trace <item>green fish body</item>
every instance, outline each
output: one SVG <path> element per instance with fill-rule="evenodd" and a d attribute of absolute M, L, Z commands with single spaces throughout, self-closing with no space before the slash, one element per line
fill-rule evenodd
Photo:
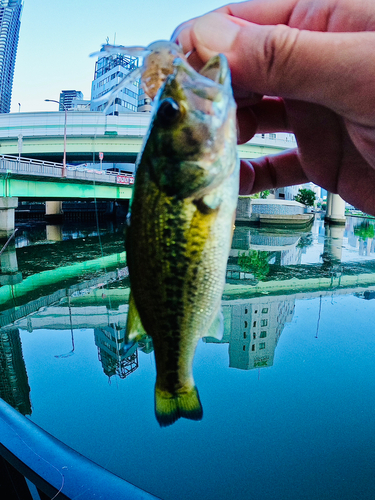
<path fill-rule="evenodd" d="M 153 338 L 157 372 L 155 392 L 155 412 L 160 426 L 167 426 L 181 417 L 197 420 L 202 419 L 202 408 L 192 374 L 193 359 L 198 340 L 207 333 L 219 313 L 221 297 L 225 281 L 226 266 L 231 244 L 239 181 L 239 165 L 236 146 L 236 108 L 232 94 L 228 65 L 224 56 L 220 55 L 211 59 L 198 74 L 182 59 L 176 59 L 174 71 L 167 79 L 157 96 L 149 130 L 138 160 L 126 240 L 126 246 L 131 288 L 127 328 L 127 337 L 133 341 L 145 332 Z"/>

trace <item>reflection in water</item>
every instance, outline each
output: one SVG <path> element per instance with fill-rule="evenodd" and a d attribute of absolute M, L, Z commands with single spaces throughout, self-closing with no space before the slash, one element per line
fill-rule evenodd
<path fill-rule="evenodd" d="M 270 297 L 266 298 L 254 298 L 249 300 L 233 301 L 225 301 L 222 306 L 224 317 L 224 335 L 221 343 L 229 343 L 229 367 L 247 370 L 258 368 L 269 367 L 273 365 L 274 355 L 278 341 L 286 323 L 292 321 L 295 305 L 295 299 L 285 300 L 278 297 Z M 218 343 L 213 338 L 204 338 L 204 342 Z"/>
<path fill-rule="evenodd" d="M 10 253 L 0 278 L 0 359 L 1 366 L 0 396 L 24 414 L 29 415 L 34 422 L 110 470 L 167 500 L 201 498 L 248 500 L 249 496 L 264 498 L 351 500 L 360 494 L 361 499 L 373 500 L 374 427 L 374 411 L 368 396 L 374 392 L 374 339 L 372 331 L 375 290 L 375 262 L 370 222 L 348 219 L 346 227 L 326 226 L 318 220 L 311 232 L 236 227 L 228 268 L 228 278 L 223 299 L 224 333 L 222 341 L 208 338 L 199 343 L 194 366 L 202 393 L 205 417 L 200 425 L 183 423 L 168 433 L 160 432 L 154 420 L 152 401 L 155 370 L 152 338 L 144 338 L 129 351 L 124 341 L 129 295 L 129 284 L 123 249 L 122 234 L 101 234 L 105 259 L 98 251 L 98 237 L 90 234 L 90 229 L 72 229 L 72 236 L 63 228 L 63 241 L 46 241 L 45 225 L 38 237 L 30 230 L 23 232 L 33 244 L 9 249 Z M 124 452 L 124 423 L 137 430 L 138 446 L 132 448 L 131 461 Z M 346 494 L 331 478 L 346 479 L 350 472 L 353 484 Z M 248 257 L 253 268 L 241 268 L 241 253 Z M 149 464 L 148 474 L 139 474 L 146 458 Z M 260 273 L 254 262 L 268 267 L 267 273 Z M 260 472 L 252 475 L 249 494 L 249 470 Z M 75 355 L 60 359 L 54 357 L 71 353 Z M 264 481 L 265 474 L 272 475 L 272 481 Z M 366 483 L 372 492 L 366 496 Z"/>
<path fill-rule="evenodd" d="M 358 255 L 362 257 L 369 257 L 375 253 L 375 247 L 374 234 L 375 236 L 374 221 L 367 219 L 363 220 L 362 218 L 349 217 L 346 224 L 344 236 L 346 237 L 350 246 L 351 247 L 358 250 Z"/>
<path fill-rule="evenodd" d="M 129 293 L 127 267 L 111 271 L 104 269 L 101 275 L 61 290 L 58 281 L 50 294 L 12 308 L 6 308 L 9 302 L 3 299 L 4 308 L 0 311 L 1 357 L 3 375 L 1 389 L 2 397 L 24 414 L 31 414 L 31 406 L 27 378 L 18 331 L 19 327 L 30 332 L 38 328 L 71 331 L 71 351 L 54 356 L 58 358 L 70 357 L 75 351 L 74 328 L 93 328 L 95 343 L 104 374 L 110 377 L 117 376 L 123 380 L 139 368 L 139 349 L 149 355 L 153 350 L 152 338 L 147 335 L 130 347 L 125 342 L 125 331 Z M 231 295 L 226 294 L 222 307 L 224 318 L 224 333 L 221 342 L 211 337 L 203 338 L 204 343 L 229 344 L 229 367 L 247 370 L 272 366 L 278 341 L 286 323 L 293 319 L 297 289 L 284 290 L 290 296 L 278 295 L 260 296 L 252 292 L 255 284 L 267 278 L 267 286 L 270 290 L 273 284 L 290 278 L 289 268 L 295 272 L 296 266 L 300 265 L 303 252 L 312 245 L 312 232 L 277 230 L 267 231 L 251 227 L 240 226 L 235 229 L 231 253 L 228 264 L 227 277 L 229 285 L 242 283 L 247 286 L 249 297 L 231 299 Z M 341 278 L 341 262 L 344 234 L 344 228 L 339 226 L 325 226 L 324 250 L 320 257 L 320 263 L 313 268 L 315 275 L 319 277 L 319 268 L 325 277 L 327 265 L 331 274 L 336 269 L 335 276 Z M 353 226 L 352 236 L 367 243 L 374 235 L 373 225 L 366 222 Z M 369 299 L 374 297 L 375 292 L 370 289 L 357 292 L 357 296 Z M 17 263 L 16 249 L 14 243 L 9 248 L 8 260 Z M 303 298 L 317 296 L 317 291 L 309 293 L 303 292 Z M 54 232 L 62 233 L 60 229 L 54 228 Z M 11 269 L 4 265 L 5 273 Z M 279 268 L 283 269 L 284 275 L 280 275 Z M 40 295 L 45 290 L 41 286 Z M 348 238 L 349 244 L 354 242 Z"/>
<path fill-rule="evenodd" d="M 18 328 L 14 328 L 0 332 L 0 365 L 1 369 L 0 386 L 0 397 L 17 410 L 24 415 L 31 415 L 30 389 L 25 364 L 23 357 L 20 336 Z"/>
<path fill-rule="evenodd" d="M 103 328 L 94 330 L 95 340 L 95 344 L 98 349 L 98 358 L 102 365 L 104 373 L 109 377 L 117 375 L 122 379 L 126 378 L 138 368 L 138 344 L 136 343 L 128 349 L 125 342 L 125 329 L 117 329 L 115 325 Z"/>

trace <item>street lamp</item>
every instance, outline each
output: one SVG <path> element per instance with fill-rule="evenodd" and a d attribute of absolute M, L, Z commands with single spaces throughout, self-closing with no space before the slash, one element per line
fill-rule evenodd
<path fill-rule="evenodd" d="M 67 176 L 66 165 L 66 139 L 67 119 L 67 108 L 63 103 L 56 100 L 46 99 L 44 100 L 47 102 L 54 102 L 64 107 L 65 114 L 64 127 L 64 145 L 63 160 L 63 164 L 62 177 L 66 177 Z"/>

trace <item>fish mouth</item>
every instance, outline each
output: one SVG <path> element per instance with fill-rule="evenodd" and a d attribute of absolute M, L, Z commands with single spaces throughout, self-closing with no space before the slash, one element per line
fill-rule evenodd
<path fill-rule="evenodd" d="M 226 57 L 222 54 L 217 54 L 209 59 L 209 60 L 205 65 L 198 73 L 211 80 L 217 84 L 225 85 L 230 77 L 230 72 L 228 63 Z"/>
<path fill-rule="evenodd" d="M 226 57 L 222 54 L 217 54 L 208 61 L 199 72 L 192 68 L 187 61 L 181 58 L 177 58 L 174 62 L 175 70 L 174 75 L 170 75 L 170 79 L 177 78 L 184 89 L 189 91 L 198 96 L 211 101 L 215 101 L 222 98 L 223 94 L 232 95 L 231 82 L 231 76 L 229 66 Z"/>

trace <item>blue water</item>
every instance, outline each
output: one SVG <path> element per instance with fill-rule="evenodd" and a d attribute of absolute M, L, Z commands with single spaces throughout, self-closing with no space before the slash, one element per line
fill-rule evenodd
<path fill-rule="evenodd" d="M 298 290 L 259 296 L 249 295 L 227 297 L 223 302 L 226 329 L 222 343 L 199 342 L 194 362 L 194 375 L 204 410 L 202 422 L 193 422 L 182 419 L 168 428 L 160 428 L 154 416 L 153 403 L 155 368 L 153 353 L 138 352 L 138 368 L 126 378 L 105 375 L 98 353 L 98 335 L 105 327 L 89 328 L 78 322 L 77 314 L 84 315 L 84 300 L 88 317 L 107 300 L 110 290 L 97 293 L 97 299 L 90 302 L 90 294 L 72 299 L 69 319 L 72 328 L 58 329 L 60 306 L 68 312 L 66 300 L 46 312 L 48 329 L 32 328 L 41 310 L 30 316 L 28 332 L 24 326 L 19 330 L 30 392 L 32 412 L 29 418 L 70 446 L 116 474 L 166 500 L 275 499 L 328 499 L 375 499 L 375 300 L 365 300 L 364 291 L 375 289 L 375 285 L 340 287 L 338 280 L 348 272 L 335 261 L 329 272 L 337 279 L 331 289 L 302 292 Z M 318 222 L 313 229 L 313 244 L 298 250 L 296 246 L 280 256 L 282 260 L 296 258 L 290 265 L 319 264 L 325 239 L 322 223 Z M 343 264 L 359 262 L 371 265 L 374 256 L 370 240 L 353 243 L 348 226 L 341 242 Z M 251 314 L 250 338 L 256 332 L 256 351 L 252 352 L 250 346 L 235 329 L 235 316 L 241 308 Z M 120 317 L 119 309 L 107 308 L 109 326 Z M 268 317 L 268 324 L 255 331 L 252 321 Z M 124 281 L 111 285 L 120 297 L 125 290 Z M 272 265 L 267 279 L 274 283 Z M 258 368 L 259 358 L 266 366 Z M 272 253 L 270 260 L 280 258 Z M 260 331 L 268 332 L 261 339 Z"/>

